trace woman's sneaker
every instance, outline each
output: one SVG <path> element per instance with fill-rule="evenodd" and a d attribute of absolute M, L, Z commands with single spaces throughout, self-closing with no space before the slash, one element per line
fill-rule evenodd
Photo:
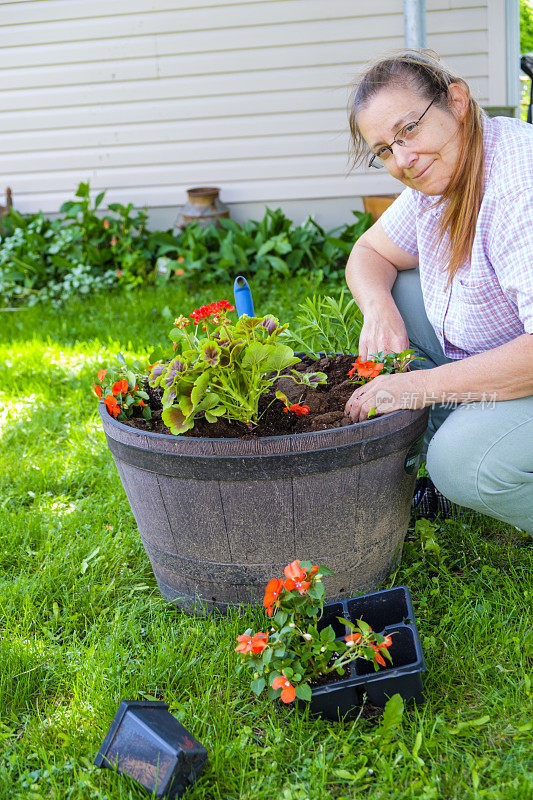
<path fill-rule="evenodd" d="M 458 506 L 449 500 L 439 492 L 429 477 L 421 477 L 416 480 L 413 498 L 411 504 L 411 517 L 414 518 L 422 517 L 433 521 L 437 516 L 444 518 L 459 510 Z"/>

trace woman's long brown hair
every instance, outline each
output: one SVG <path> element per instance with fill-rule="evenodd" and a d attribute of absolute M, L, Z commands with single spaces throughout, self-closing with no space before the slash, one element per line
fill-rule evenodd
<path fill-rule="evenodd" d="M 357 165 L 368 153 L 368 148 L 357 125 L 357 115 L 382 88 L 400 86 L 413 89 L 429 102 L 437 95 L 436 105 L 449 111 L 448 88 L 452 83 L 460 83 L 468 94 L 468 107 L 464 119 L 459 123 L 461 140 L 457 162 L 448 185 L 436 204 L 444 206 L 440 222 L 440 245 L 448 238 L 448 279 L 450 283 L 458 270 L 471 256 L 477 220 L 483 194 L 484 166 L 483 131 L 484 112 L 470 93 L 469 87 L 463 79 L 455 75 L 441 63 L 437 55 L 428 51 L 407 51 L 378 61 L 366 69 L 353 88 L 350 104 L 349 122 L 352 139 L 352 166 Z"/>

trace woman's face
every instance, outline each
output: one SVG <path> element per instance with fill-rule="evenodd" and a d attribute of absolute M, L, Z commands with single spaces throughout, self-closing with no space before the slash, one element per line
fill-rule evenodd
<path fill-rule="evenodd" d="M 402 146 L 396 143 L 392 145 L 393 154 L 384 161 L 389 173 L 409 187 L 428 195 L 441 195 L 447 187 L 457 162 L 460 146 L 460 120 L 464 118 L 468 105 L 468 95 L 460 84 L 451 84 L 448 91 L 452 110 L 446 110 L 434 103 L 421 120 L 415 137 Z M 382 88 L 357 115 L 357 122 L 362 135 L 373 153 L 377 152 L 381 145 L 390 145 L 401 128 L 406 124 L 417 121 L 431 101 L 409 88 Z"/>

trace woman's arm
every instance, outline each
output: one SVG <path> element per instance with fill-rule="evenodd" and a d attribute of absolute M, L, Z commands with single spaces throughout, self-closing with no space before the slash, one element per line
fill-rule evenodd
<path fill-rule="evenodd" d="M 356 389 L 346 405 L 346 412 L 355 422 L 367 419 L 369 410 L 374 407 L 377 413 L 385 413 L 404 408 L 410 409 L 421 408 L 437 403 L 454 403 L 482 401 L 502 401 L 533 395 L 533 334 L 525 333 L 512 341 L 491 350 L 433 368 L 392 375 L 379 376 L 368 383 Z"/>
<path fill-rule="evenodd" d="M 410 269 L 418 266 L 418 260 L 398 247 L 387 237 L 379 221 L 362 235 L 353 248 L 346 266 L 346 278 L 349 288 L 364 316 L 364 322 L 359 341 L 358 353 L 364 359 L 379 352 L 399 352 L 408 347 L 409 343 L 404 323 L 392 298 L 391 291 L 399 269 Z"/>

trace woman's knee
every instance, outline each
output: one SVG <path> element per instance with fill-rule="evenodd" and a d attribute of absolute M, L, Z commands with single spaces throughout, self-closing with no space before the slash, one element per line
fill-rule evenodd
<path fill-rule="evenodd" d="M 438 490 L 453 502 L 508 522 L 527 531 L 533 531 L 533 446 L 523 446 L 533 437 L 533 424 L 529 421 L 521 422 L 507 418 L 508 427 L 506 431 L 503 424 L 497 425 L 498 419 L 490 414 L 480 414 L 471 406 L 458 408 L 443 424 L 435 434 L 428 447 L 426 466 L 431 477 Z"/>

